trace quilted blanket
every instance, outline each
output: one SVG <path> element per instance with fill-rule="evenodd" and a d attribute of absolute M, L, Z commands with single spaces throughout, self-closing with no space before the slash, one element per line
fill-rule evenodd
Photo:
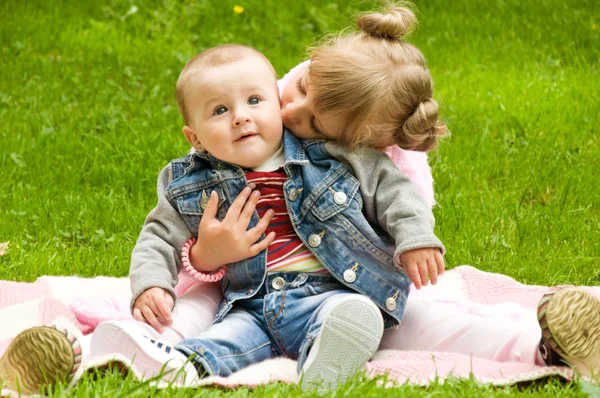
<path fill-rule="evenodd" d="M 94 358 L 87 355 L 90 334 L 101 321 L 113 319 L 131 319 L 129 312 L 129 284 L 127 278 L 102 277 L 84 278 L 69 276 L 44 276 L 31 283 L 0 281 L 0 318 L 11 322 L 3 322 L 0 331 L 0 354 L 4 351 L 11 341 L 20 331 L 32 326 L 48 324 L 57 318 L 67 319 L 77 326 L 83 335 L 84 358 L 79 374 L 89 368 L 105 364 L 113 358 Z M 461 378 L 473 378 L 482 383 L 497 385 L 506 385 L 553 376 L 569 380 L 573 378 L 573 371 L 567 367 L 544 367 L 521 363 L 501 362 L 450 352 L 380 350 L 366 366 L 366 374 L 371 377 L 387 374 L 387 380 L 401 384 L 427 385 L 433 381 L 442 382 L 448 377 Z M 480 271 L 470 266 L 460 266 L 446 272 L 437 287 L 428 287 L 414 294 L 426 294 L 430 297 L 439 296 L 445 299 L 468 300 L 483 304 L 516 303 L 524 307 L 534 309 L 547 287 L 524 285 L 507 276 Z M 255 364 L 229 377 L 210 377 L 203 380 L 203 384 L 234 388 L 238 386 L 255 386 L 275 381 L 294 383 L 298 381 L 295 361 L 285 358 L 278 358 Z M 589 287 L 590 291 L 600 297 L 600 287 Z M 131 372 L 141 378 L 134 367 Z M 2 395 L 10 395 L 10 391 L 3 390 Z"/>

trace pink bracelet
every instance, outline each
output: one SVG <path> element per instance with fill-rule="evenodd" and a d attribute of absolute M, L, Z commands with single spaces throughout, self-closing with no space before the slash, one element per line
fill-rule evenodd
<path fill-rule="evenodd" d="M 193 267 L 190 261 L 189 256 L 189 252 L 191 248 L 196 242 L 196 238 L 192 237 L 183 246 L 181 254 L 183 266 L 190 276 L 199 281 L 212 282 L 218 281 L 222 279 L 227 269 L 227 266 L 221 266 L 218 270 L 213 273 L 207 273 L 199 271 Z"/>

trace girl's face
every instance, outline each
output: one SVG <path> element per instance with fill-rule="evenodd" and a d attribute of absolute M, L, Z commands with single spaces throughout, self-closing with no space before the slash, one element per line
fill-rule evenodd
<path fill-rule="evenodd" d="M 308 71 L 308 66 L 292 76 L 289 82 L 284 89 L 282 95 L 282 114 L 283 124 L 299 138 L 308 139 L 327 139 L 336 140 L 340 137 L 344 124 L 343 117 L 326 113 L 317 115 L 314 111 L 313 98 Z"/>

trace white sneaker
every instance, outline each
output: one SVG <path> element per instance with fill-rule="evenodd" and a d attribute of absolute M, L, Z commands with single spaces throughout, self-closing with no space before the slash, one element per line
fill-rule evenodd
<path fill-rule="evenodd" d="M 169 343 L 149 337 L 147 331 L 143 328 L 131 322 L 108 321 L 100 324 L 93 333 L 91 341 L 91 356 L 105 356 L 115 355 L 115 359 L 123 364 L 145 379 L 157 378 L 163 381 L 179 383 L 184 386 L 194 386 L 200 379 L 196 368 L 186 356 L 172 347 Z M 124 356 L 128 362 L 123 362 Z"/>
<path fill-rule="evenodd" d="M 343 299 L 335 306 L 327 316 L 302 368 L 301 375 L 301 385 L 303 389 L 316 387 L 319 394 L 324 394 L 337 388 L 338 384 L 343 384 L 349 378 L 356 374 L 373 355 L 379 346 L 383 332 L 383 318 L 379 309 L 371 300 L 366 297 L 356 294 Z"/>

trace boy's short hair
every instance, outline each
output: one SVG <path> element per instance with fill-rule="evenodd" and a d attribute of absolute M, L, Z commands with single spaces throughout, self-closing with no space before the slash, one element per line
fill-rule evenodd
<path fill-rule="evenodd" d="M 248 46 L 237 44 L 226 44 L 213 47 L 198 54 L 187 63 L 180 74 L 176 86 L 176 97 L 178 106 L 187 126 L 189 119 L 189 113 L 186 107 L 185 98 L 185 91 L 193 77 L 198 73 L 202 73 L 202 68 L 210 68 L 236 62 L 249 57 L 257 57 L 263 60 L 272 69 L 274 78 L 276 80 L 276 73 L 272 65 L 265 55 L 253 48 Z"/>

